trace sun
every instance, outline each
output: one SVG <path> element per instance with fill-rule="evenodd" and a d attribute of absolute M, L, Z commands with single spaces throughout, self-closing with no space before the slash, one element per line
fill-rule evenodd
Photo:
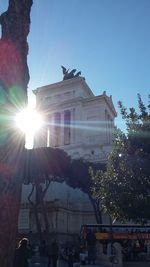
<path fill-rule="evenodd" d="M 42 121 L 41 115 L 35 110 L 30 108 L 28 108 L 21 111 L 21 112 L 16 115 L 16 124 L 18 128 L 20 128 L 21 131 L 25 133 L 31 132 L 35 132 L 34 133 L 41 127 Z"/>
<path fill-rule="evenodd" d="M 33 141 L 35 133 L 42 127 L 42 118 L 41 114 L 40 114 L 34 109 L 29 107 L 21 111 L 17 114 L 15 118 L 16 126 L 25 134 L 26 138 L 26 148 L 32 148 L 33 146 Z"/>

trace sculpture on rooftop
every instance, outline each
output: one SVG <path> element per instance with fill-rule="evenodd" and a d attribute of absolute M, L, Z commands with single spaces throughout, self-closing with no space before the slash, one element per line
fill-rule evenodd
<path fill-rule="evenodd" d="M 62 70 L 64 77 L 63 75 L 63 80 L 65 80 L 75 78 L 80 76 L 81 75 L 81 71 L 80 71 L 76 73 L 76 71 L 78 70 L 74 69 L 69 72 L 69 68 L 68 70 L 63 66 L 61 66 Z"/>

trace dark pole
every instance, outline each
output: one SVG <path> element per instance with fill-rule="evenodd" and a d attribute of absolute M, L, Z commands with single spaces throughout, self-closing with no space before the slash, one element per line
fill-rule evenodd
<path fill-rule="evenodd" d="M 109 214 L 110 224 L 110 236 L 111 250 L 111 256 L 113 253 L 113 232 L 112 223 L 112 219 L 110 215 Z"/>

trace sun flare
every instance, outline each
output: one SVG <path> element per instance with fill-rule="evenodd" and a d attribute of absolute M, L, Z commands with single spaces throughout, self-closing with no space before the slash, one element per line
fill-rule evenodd
<path fill-rule="evenodd" d="M 28 109 L 23 110 L 19 113 L 17 114 L 16 119 L 16 124 L 18 128 L 26 134 L 30 132 L 34 133 L 41 127 L 42 121 L 41 115 L 35 110 L 27 108 Z"/>
<path fill-rule="evenodd" d="M 31 148 L 32 146 L 34 136 L 37 131 L 41 128 L 42 124 L 42 116 L 34 109 L 30 108 L 26 108 L 17 114 L 15 119 L 16 123 L 16 126 L 25 134 L 26 138 L 26 146 L 27 148 Z"/>

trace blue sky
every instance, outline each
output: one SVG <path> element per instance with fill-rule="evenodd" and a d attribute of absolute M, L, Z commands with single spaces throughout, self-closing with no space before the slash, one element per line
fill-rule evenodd
<path fill-rule="evenodd" d="M 71 69 L 75 68 L 81 71 L 87 82 L 95 95 L 99 95 L 105 90 L 108 95 L 112 95 L 113 101 L 118 113 L 117 101 L 122 100 L 125 106 L 130 107 L 132 106 L 137 107 L 137 93 L 140 93 L 145 103 L 148 103 L 148 95 L 150 92 L 150 0 L 34 0 L 32 8 L 30 33 L 28 37 L 29 47 L 28 63 L 30 72 L 29 95 L 30 102 L 33 97 L 31 91 L 37 87 L 63 80 L 62 77 L 61 65 Z M 8 4 L 8 0 L 0 0 L 0 11 L 6 10 Z M 120 115 L 116 121 L 119 127 L 122 127 Z"/>

